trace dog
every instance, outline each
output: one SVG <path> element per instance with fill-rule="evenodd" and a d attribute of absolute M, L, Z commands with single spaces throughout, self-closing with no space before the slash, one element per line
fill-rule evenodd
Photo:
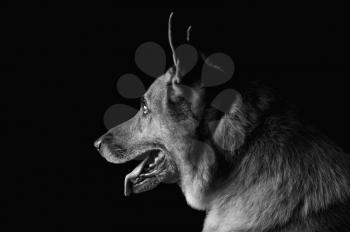
<path fill-rule="evenodd" d="M 137 114 L 129 120 L 111 129 L 96 141 L 95 145 L 99 152 L 107 161 L 118 164 L 139 159 L 139 165 L 125 177 L 124 192 L 125 196 L 150 190 L 162 183 L 177 183 L 181 189 L 189 206 L 195 209 L 208 212 L 203 227 L 203 232 L 252 231 L 266 231 L 273 232 L 350 231 L 350 210 L 349 206 L 350 184 L 350 158 L 345 152 L 324 135 L 301 121 L 291 108 L 269 89 L 256 83 L 249 85 L 237 84 L 227 112 L 223 112 L 212 107 L 210 103 L 213 98 L 208 88 L 202 86 L 196 75 L 190 72 L 183 76 L 179 62 L 169 69 L 155 80 L 141 99 L 141 107 Z M 211 65 L 208 61 L 202 65 Z"/>

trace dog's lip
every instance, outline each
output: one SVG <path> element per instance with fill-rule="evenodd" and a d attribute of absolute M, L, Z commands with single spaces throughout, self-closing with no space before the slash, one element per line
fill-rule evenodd
<path fill-rule="evenodd" d="M 163 149 L 160 147 L 153 146 L 149 147 L 143 148 L 136 152 L 126 152 L 124 149 L 120 154 L 120 151 L 116 151 L 112 149 L 106 144 L 102 144 L 100 150 L 100 154 L 109 162 L 116 164 L 121 164 L 129 162 L 133 160 L 143 160 L 147 156 L 150 151 L 154 150 L 158 150 L 162 151 Z"/>

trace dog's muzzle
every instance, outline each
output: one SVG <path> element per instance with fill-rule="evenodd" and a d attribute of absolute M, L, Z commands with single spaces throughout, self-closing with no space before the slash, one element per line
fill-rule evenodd
<path fill-rule="evenodd" d="M 112 142 L 113 140 L 113 135 L 110 133 L 108 133 L 102 136 L 94 142 L 94 145 L 96 149 L 97 149 L 100 153 L 103 145 L 104 144 L 108 144 Z"/>

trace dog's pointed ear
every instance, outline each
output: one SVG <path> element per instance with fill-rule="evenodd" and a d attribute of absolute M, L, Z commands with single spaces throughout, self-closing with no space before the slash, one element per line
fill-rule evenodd
<path fill-rule="evenodd" d="M 169 94 L 169 100 L 175 104 L 182 103 L 189 103 L 188 106 L 190 106 L 191 110 L 194 115 L 199 115 L 204 107 L 203 100 L 204 89 L 200 88 L 200 84 L 196 83 L 188 84 L 189 83 L 184 83 L 181 79 L 181 77 L 177 76 L 175 72 L 171 70 L 169 72 L 173 72 L 171 78 L 171 86 Z"/>
<path fill-rule="evenodd" d="M 200 74 L 198 70 L 201 65 L 197 62 L 198 58 L 197 50 L 193 46 L 189 44 L 181 44 L 174 52 L 173 58 L 174 60 L 174 65 L 171 69 L 172 83 L 173 85 L 178 84 L 183 84 L 191 86 L 195 82 L 199 82 L 201 78 Z"/>
<path fill-rule="evenodd" d="M 240 93 L 232 89 L 227 89 L 221 93 L 213 100 L 212 104 L 213 108 L 215 108 L 219 111 L 221 111 L 223 116 L 218 120 L 209 122 L 209 125 L 214 143 L 222 149 L 231 153 L 233 152 L 243 144 L 245 137 L 245 129 L 248 122 L 247 121 L 243 112 L 243 103 L 242 97 Z"/>

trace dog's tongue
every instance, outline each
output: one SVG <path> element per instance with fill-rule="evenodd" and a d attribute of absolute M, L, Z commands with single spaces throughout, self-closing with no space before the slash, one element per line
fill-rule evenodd
<path fill-rule="evenodd" d="M 141 172 L 143 168 L 143 167 L 147 161 L 149 157 L 146 157 L 134 170 L 127 175 L 126 176 L 124 182 L 124 194 L 125 196 L 129 196 L 132 191 L 132 183 L 130 182 L 133 182 Z"/>

